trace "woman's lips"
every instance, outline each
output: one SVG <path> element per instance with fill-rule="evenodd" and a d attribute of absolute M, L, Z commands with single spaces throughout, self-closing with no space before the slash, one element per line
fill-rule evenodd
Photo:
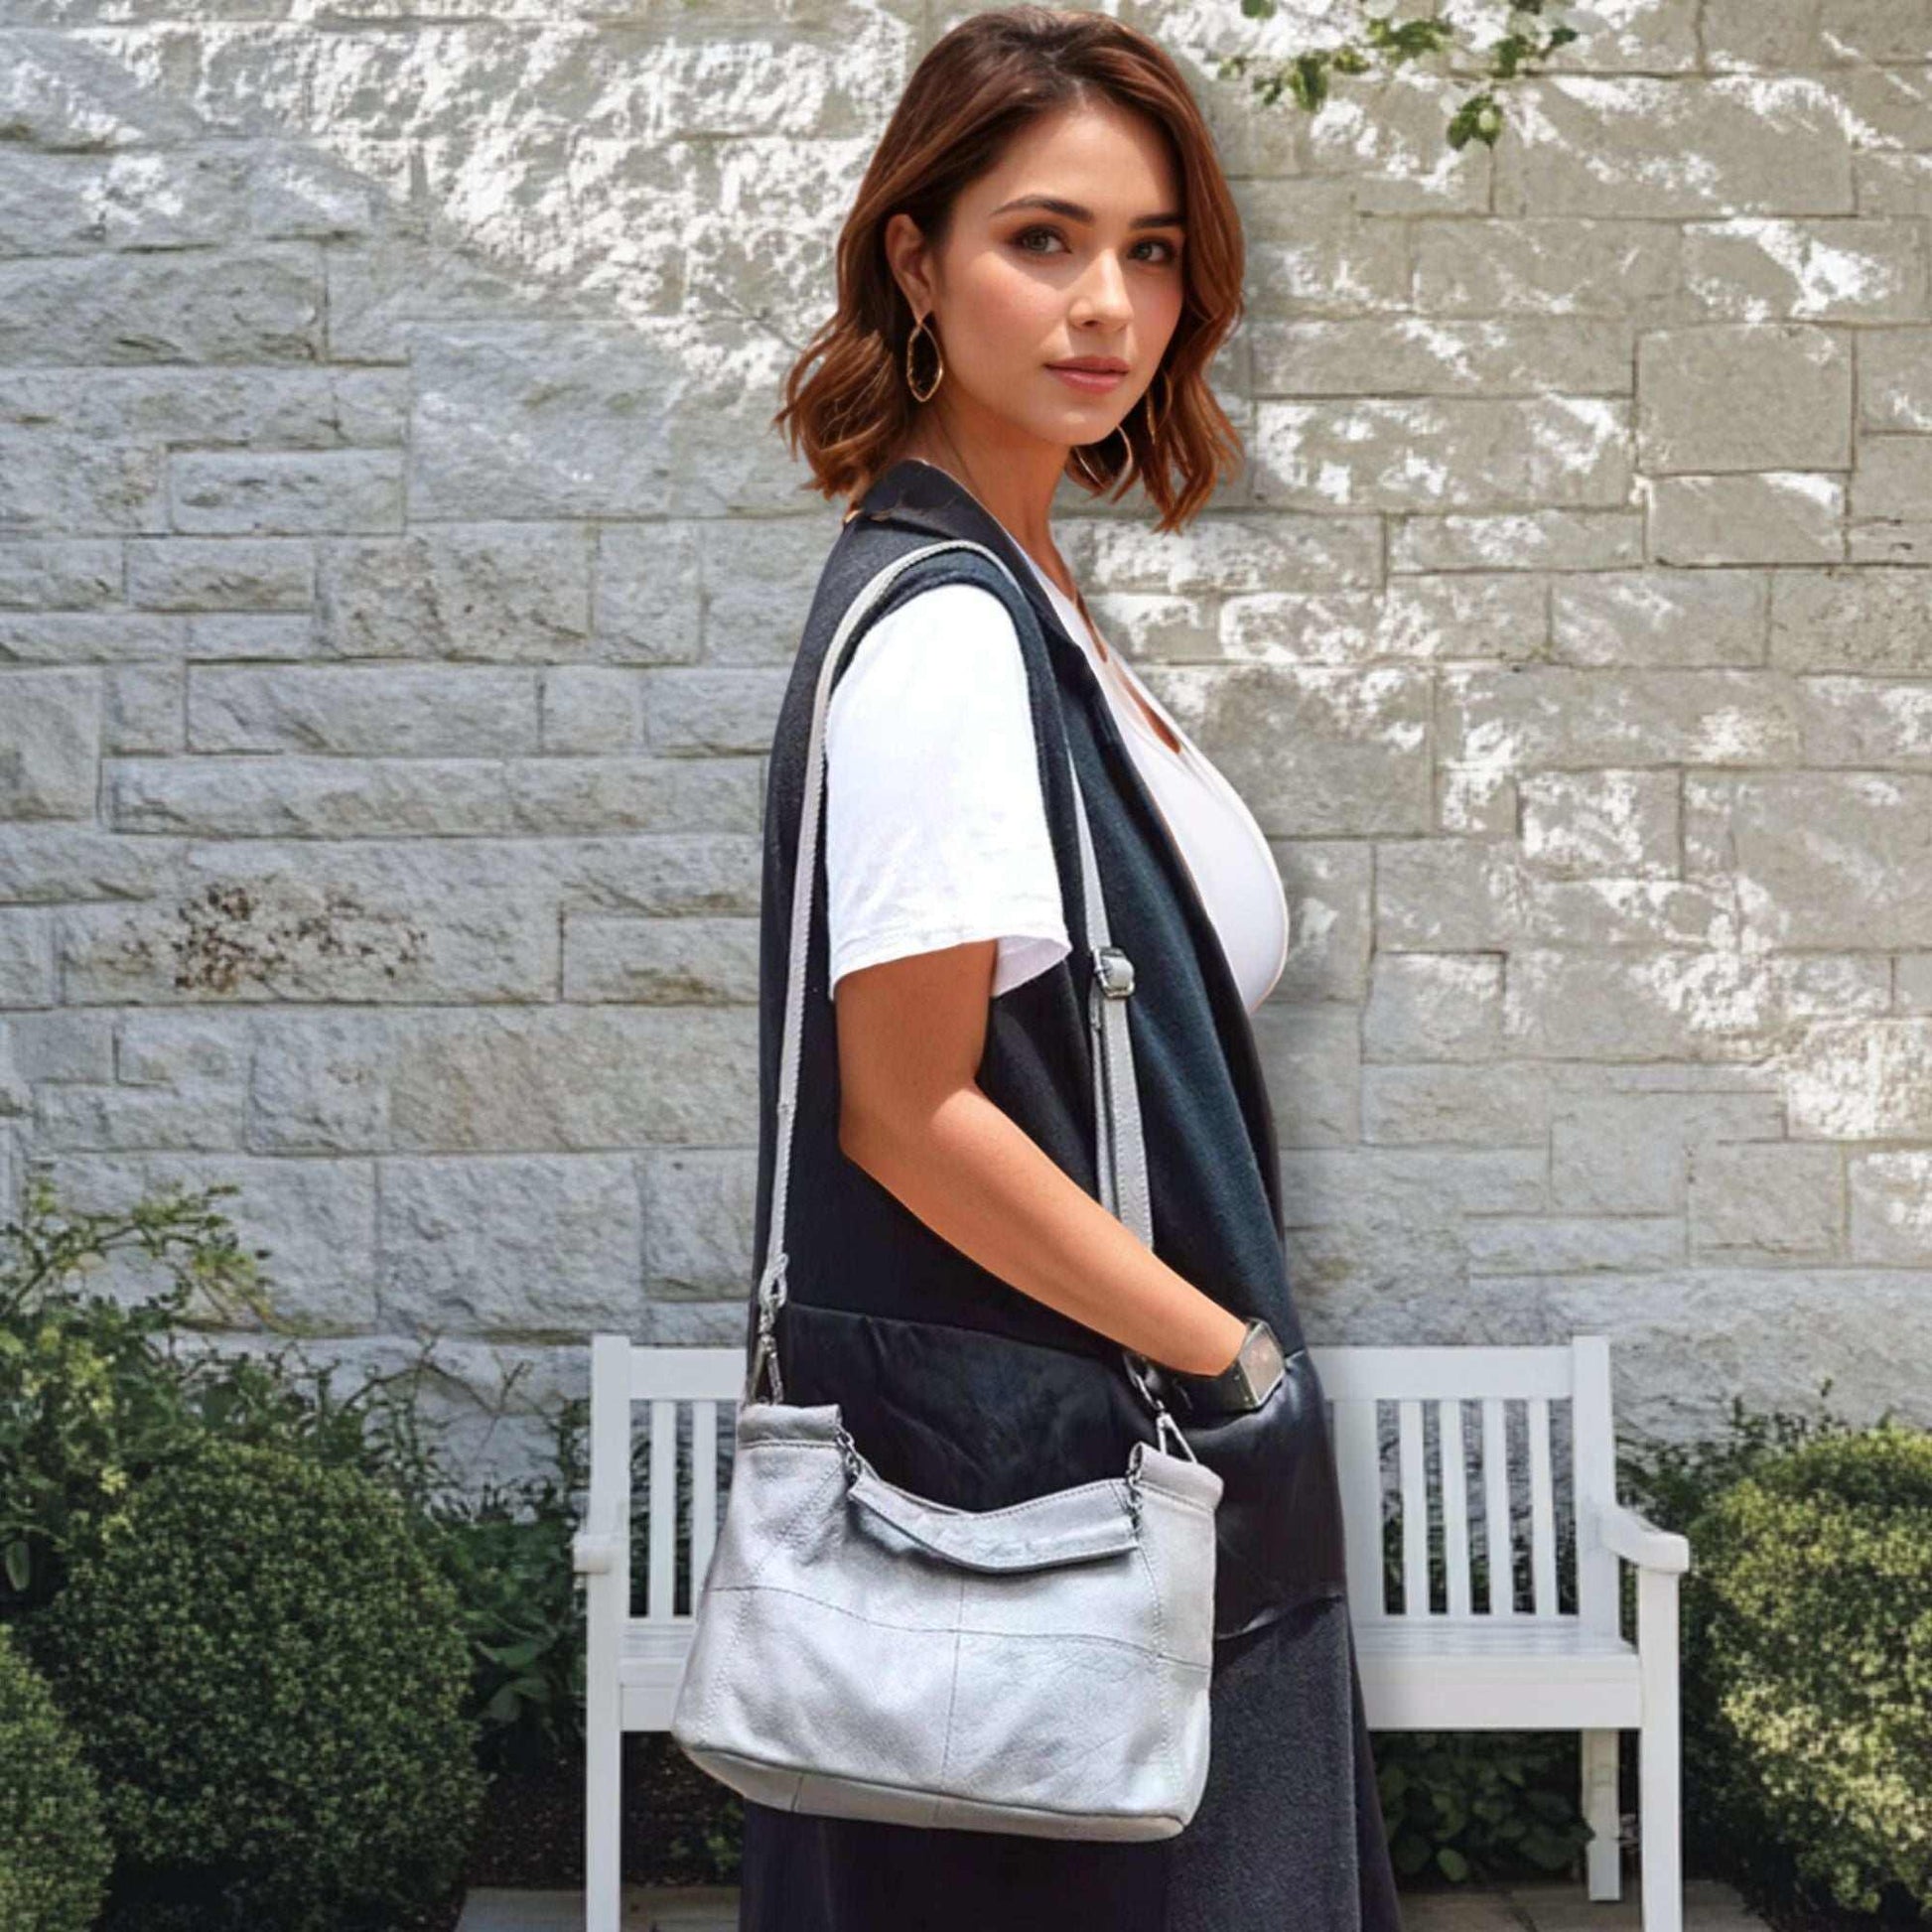
<path fill-rule="evenodd" d="M 1127 371 L 1103 370 L 1047 364 L 1049 371 L 1077 388 L 1090 393 L 1106 393 L 1126 380 Z"/>

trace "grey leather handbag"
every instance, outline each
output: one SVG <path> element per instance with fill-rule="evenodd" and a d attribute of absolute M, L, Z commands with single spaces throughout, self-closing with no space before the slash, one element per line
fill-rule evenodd
<path fill-rule="evenodd" d="M 743 1795 L 779 1810 L 1074 1840 L 1158 1840 L 1179 1834 L 1196 1810 L 1208 1771 L 1218 1473 L 1198 1460 L 1136 1354 L 1121 1348 L 1125 1372 L 1153 1414 L 1153 1440 L 1134 1443 L 1126 1472 L 979 1512 L 924 1498 L 880 1476 L 845 1427 L 839 1406 L 785 1403 L 774 1328 L 786 1292 L 783 1235 L 823 766 L 823 729 L 833 676 L 864 617 L 901 571 L 943 550 L 974 549 L 1012 573 L 987 547 L 961 538 L 924 546 L 887 565 L 851 603 L 827 652 L 816 688 L 795 878 L 777 1106 L 778 1144 L 757 1329 L 736 1421 L 736 1454 L 722 1523 L 695 1609 L 693 1640 L 674 1703 L 670 1733 L 691 1761 Z M 1094 959 L 1089 1015 L 1098 1087 L 1097 1166 L 1103 1201 L 1151 1245 L 1151 1201 L 1126 1011 L 1133 963 L 1110 942 L 1091 835 L 1074 771 L 1088 936 Z"/>

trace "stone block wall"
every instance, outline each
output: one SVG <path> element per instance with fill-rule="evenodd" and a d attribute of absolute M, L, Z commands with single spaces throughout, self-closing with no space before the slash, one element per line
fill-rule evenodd
<path fill-rule="evenodd" d="M 358 0 L 319 21 L 284 0 L 0 0 L 0 1180 L 44 1160 L 76 1203 L 108 1206 L 158 1179 L 230 1180 L 281 1301 L 349 1365 L 384 1365 L 437 1332 L 459 1411 L 517 1374 L 530 1402 L 583 1387 L 586 1333 L 736 1343 L 752 1274 L 759 860 L 763 755 L 807 597 L 837 523 L 767 427 L 781 374 L 826 308 L 831 241 L 871 145 L 919 53 L 955 16 L 908 0 L 459 9 Z M 1827 1372 L 1845 1409 L 1926 1416 L 1932 1324 L 1932 0 L 1602 0 L 1549 73 L 1516 89 L 1498 148 L 1448 149 L 1452 74 L 1346 82 L 1314 121 L 1212 75 L 1212 55 L 1270 44 L 1229 4 L 1124 9 L 1188 63 L 1241 197 L 1249 314 L 1215 371 L 1249 466 L 1185 536 L 1065 493 L 1056 528 L 1099 618 L 1250 800 L 1274 842 L 1295 916 L 1292 963 L 1257 1019 L 1282 1132 L 1293 1271 L 1316 1341 L 1615 1339 L 1622 1413 L 1662 1431 L 1715 1421 L 1730 1398 L 1802 1404 Z M 1279 46 L 1342 31 L 1340 0 L 1308 0 L 1263 31 Z"/>

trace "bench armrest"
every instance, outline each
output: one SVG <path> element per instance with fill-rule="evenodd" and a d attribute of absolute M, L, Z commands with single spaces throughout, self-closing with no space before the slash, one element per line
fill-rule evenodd
<path fill-rule="evenodd" d="M 615 1569 L 621 1553 L 620 1541 L 614 1534 L 581 1532 L 574 1537 L 572 1545 L 573 1569 L 577 1574 L 608 1574 Z"/>
<path fill-rule="evenodd" d="M 1690 1568 L 1690 1545 L 1685 1535 L 1660 1529 L 1623 1503 L 1598 1504 L 1593 1511 L 1596 1535 L 1604 1547 L 1637 1566 L 1672 1573 L 1682 1573 Z"/>
<path fill-rule="evenodd" d="M 624 1527 L 618 1512 L 607 1509 L 595 1516 L 587 1516 L 584 1526 L 574 1535 L 571 1546 L 574 1572 L 581 1574 L 610 1574 L 626 1553 L 627 1543 Z"/>

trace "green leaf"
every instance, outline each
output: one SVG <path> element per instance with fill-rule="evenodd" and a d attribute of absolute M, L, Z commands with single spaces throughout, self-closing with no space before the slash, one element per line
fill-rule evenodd
<path fill-rule="evenodd" d="M 1429 1842 L 1417 1834 L 1405 1831 L 1397 1835 L 1391 1846 L 1391 1861 L 1397 1875 L 1412 1878 L 1429 1864 L 1431 1856 Z"/>
<path fill-rule="evenodd" d="M 1545 1870 L 1560 1871 L 1568 1868 L 1574 1859 L 1577 1847 L 1570 1837 L 1536 1828 L 1523 1834 L 1518 1847 L 1524 1857 Z"/>
<path fill-rule="evenodd" d="M 509 1669 L 522 1670 L 543 1652 L 549 1641 L 545 1638 L 536 1638 L 509 1645 L 479 1644 L 478 1648 L 482 1654 Z"/>

